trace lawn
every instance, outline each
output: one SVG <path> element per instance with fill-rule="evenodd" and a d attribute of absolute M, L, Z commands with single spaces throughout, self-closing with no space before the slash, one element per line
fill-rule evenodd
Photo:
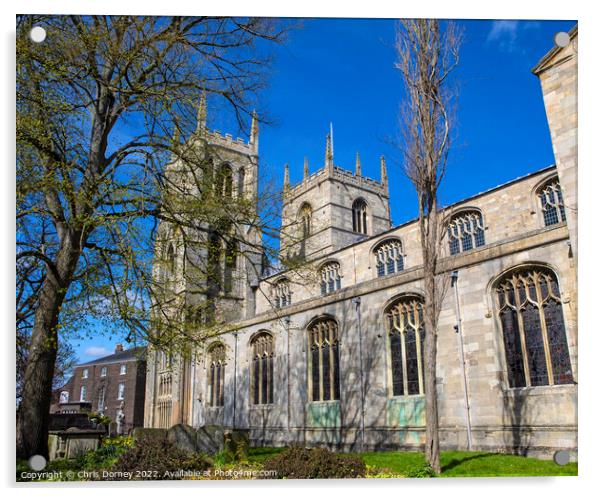
<path fill-rule="evenodd" d="M 551 461 L 512 455 L 484 452 L 445 451 L 441 453 L 442 477 L 478 477 L 513 476 L 577 476 L 577 463 L 570 463 L 564 466 L 560 466 Z M 424 465 L 424 455 L 420 452 L 367 452 L 360 455 L 368 466 L 404 477 L 413 472 L 419 471 Z M 250 448 L 249 461 L 262 463 L 270 457 L 280 452 L 283 448 Z"/>

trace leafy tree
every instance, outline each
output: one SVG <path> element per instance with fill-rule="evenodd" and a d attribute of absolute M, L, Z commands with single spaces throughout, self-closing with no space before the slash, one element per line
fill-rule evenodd
<path fill-rule="evenodd" d="M 250 119 L 254 96 L 264 85 L 270 45 L 282 40 L 285 30 L 271 19 L 203 17 L 20 16 L 17 23 L 17 319 L 32 324 L 17 415 L 17 456 L 47 455 L 47 428 L 53 375 L 61 338 L 85 321 L 102 319 L 126 326 L 132 339 L 141 338 L 159 346 L 169 343 L 190 343 L 192 328 L 182 325 L 182 311 L 165 294 L 174 288 L 153 273 L 153 258 L 160 225 L 169 225 L 184 237 L 197 228 L 224 237 L 244 255 L 262 253 L 261 236 L 256 236 L 256 247 L 245 238 L 239 242 L 231 221 L 242 222 L 259 233 L 267 231 L 272 210 L 260 216 L 247 198 L 225 202 L 213 192 L 202 198 L 182 187 L 164 164 L 177 162 L 201 181 L 209 181 L 210 174 L 200 174 L 205 156 L 193 143 L 200 123 L 199 100 L 205 94 L 208 100 L 229 109 L 241 126 Z M 44 43 L 36 44 L 27 35 L 34 24 L 44 27 L 49 35 Z M 211 267 L 190 256 L 190 260 L 206 279 L 211 276 Z M 158 334 L 150 331 L 157 314 L 166 323 Z M 207 243 L 208 236 L 191 236 L 190 243 Z M 180 135 L 191 136 L 181 144 Z"/>

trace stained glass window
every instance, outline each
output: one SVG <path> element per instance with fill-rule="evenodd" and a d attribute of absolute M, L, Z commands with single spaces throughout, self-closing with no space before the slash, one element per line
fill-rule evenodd
<path fill-rule="evenodd" d="M 513 387 L 540 386 L 572 383 L 573 379 L 564 322 L 561 299 L 555 274 L 550 269 L 537 267 L 517 270 L 512 272 L 496 285 L 498 313 L 503 334 L 509 385 Z"/>
<path fill-rule="evenodd" d="M 554 177 L 539 189 L 537 195 L 539 198 L 545 225 L 547 226 L 566 221 L 565 209 L 563 201 L 562 191 L 560 185 L 558 177 Z"/>
<path fill-rule="evenodd" d="M 322 318 L 315 322 L 309 329 L 310 367 L 309 377 L 311 381 L 311 401 L 317 401 L 338 400 L 340 396 L 339 342 L 338 325 L 333 319 L 327 318 Z"/>
<path fill-rule="evenodd" d="M 359 233 L 363 234 L 367 234 L 367 206 L 365 201 L 361 199 L 357 199 L 353 202 L 352 209 L 353 231 Z"/>
<path fill-rule="evenodd" d="M 424 360 L 423 361 L 425 335 L 423 319 L 423 303 L 421 298 L 413 295 L 408 295 L 395 300 L 387 309 L 385 313 L 385 319 L 389 341 L 389 346 L 392 386 L 392 392 L 394 396 L 424 394 L 423 378 Z"/>
<path fill-rule="evenodd" d="M 485 245 L 484 227 L 481 213 L 477 210 L 467 210 L 459 213 L 453 216 L 448 226 L 447 231 L 450 255 L 455 255 L 461 252 L 470 251 L 468 250 Z"/>
<path fill-rule="evenodd" d="M 213 345 L 209 349 L 208 385 L 208 402 L 210 406 L 216 407 L 220 407 L 224 405 L 224 379 L 226 363 L 225 345 L 218 343 Z"/>
<path fill-rule="evenodd" d="M 268 404 L 273 402 L 273 388 L 274 378 L 273 374 L 274 346 L 273 336 L 269 333 L 264 331 L 256 335 L 251 342 L 252 359 L 251 376 L 251 384 L 253 404 Z"/>
<path fill-rule="evenodd" d="M 340 266 L 338 262 L 329 262 L 324 264 L 320 270 L 321 279 L 320 282 L 321 294 L 327 294 L 335 291 L 341 289 L 341 283 Z"/>
<path fill-rule="evenodd" d="M 376 261 L 377 275 L 380 277 L 402 271 L 404 267 L 402 248 L 402 242 L 396 239 L 390 239 L 392 240 L 387 240 L 377 246 L 374 251 Z"/>

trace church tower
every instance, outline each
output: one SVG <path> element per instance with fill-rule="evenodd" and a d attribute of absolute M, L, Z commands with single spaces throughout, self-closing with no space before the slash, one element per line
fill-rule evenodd
<path fill-rule="evenodd" d="M 261 271 L 261 233 L 251 225 L 257 210 L 259 132 L 257 116 L 253 114 L 249 141 L 207 129 L 207 100 L 203 94 L 198 110 L 196 131 L 181 144 L 178 133 L 174 133 L 174 148 L 178 151 L 165 170 L 166 195 L 163 203 L 167 218 L 177 218 L 180 222 L 162 221 L 158 228 L 153 275 L 154 279 L 169 303 L 162 302 L 162 319 L 172 327 L 180 325 L 189 332 L 195 328 L 218 327 L 252 316 L 255 310 L 255 295 Z M 192 376 L 194 350 L 177 350 L 170 353 L 157 350 L 148 350 L 145 426 L 166 427 L 179 423 L 192 424 L 193 397 Z M 156 326 L 159 334 L 164 324 L 160 319 Z"/>
<path fill-rule="evenodd" d="M 351 172 L 335 164 L 332 130 L 326 137 L 324 166 L 312 174 L 309 173 L 309 164 L 305 159 L 303 179 L 299 184 L 290 185 L 288 165 L 286 165 L 283 192 L 282 225 L 280 254 L 282 258 L 301 257 L 311 259 L 330 253 L 362 239 L 379 234 L 391 227 L 387 170 L 384 157 L 380 158 L 381 177 L 378 181 L 362 175 L 360 155 L 356 155 L 355 171 Z"/>

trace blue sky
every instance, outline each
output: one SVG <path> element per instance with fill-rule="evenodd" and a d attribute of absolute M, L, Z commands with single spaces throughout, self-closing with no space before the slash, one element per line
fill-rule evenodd
<path fill-rule="evenodd" d="M 272 124 L 262 126 L 260 137 L 260 177 L 282 181 L 284 163 L 290 163 L 292 183 L 301 180 L 304 156 L 308 156 L 311 172 L 323 166 L 325 138 L 331 121 L 334 129 L 335 164 L 353 171 L 356 151 L 361 154 L 363 175 L 379 179 L 379 155 L 385 155 L 389 165 L 392 223 L 399 224 L 416 216 L 415 194 L 410 183 L 403 175 L 395 150 L 387 143 L 398 134 L 397 115 L 402 93 L 401 79 L 395 68 L 395 20 L 318 19 L 302 21 L 302 28 L 290 33 L 287 43 L 277 48 L 269 85 L 260 98 L 262 108 L 269 114 Z M 553 45 L 554 34 L 559 31 L 568 31 L 576 21 L 485 21 L 458 21 L 464 31 L 460 65 L 454 75 L 459 94 L 456 122 L 456 139 L 440 194 L 442 204 L 449 204 L 551 164 L 554 160 L 539 81 L 530 71 Z M 87 361 L 111 352 L 122 337 L 112 338 L 100 335 L 90 340 L 74 342 L 80 361 Z M 228 127 L 228 119 L 209 116 L 209 125 L 236 135 L 236 129 Z"/>

